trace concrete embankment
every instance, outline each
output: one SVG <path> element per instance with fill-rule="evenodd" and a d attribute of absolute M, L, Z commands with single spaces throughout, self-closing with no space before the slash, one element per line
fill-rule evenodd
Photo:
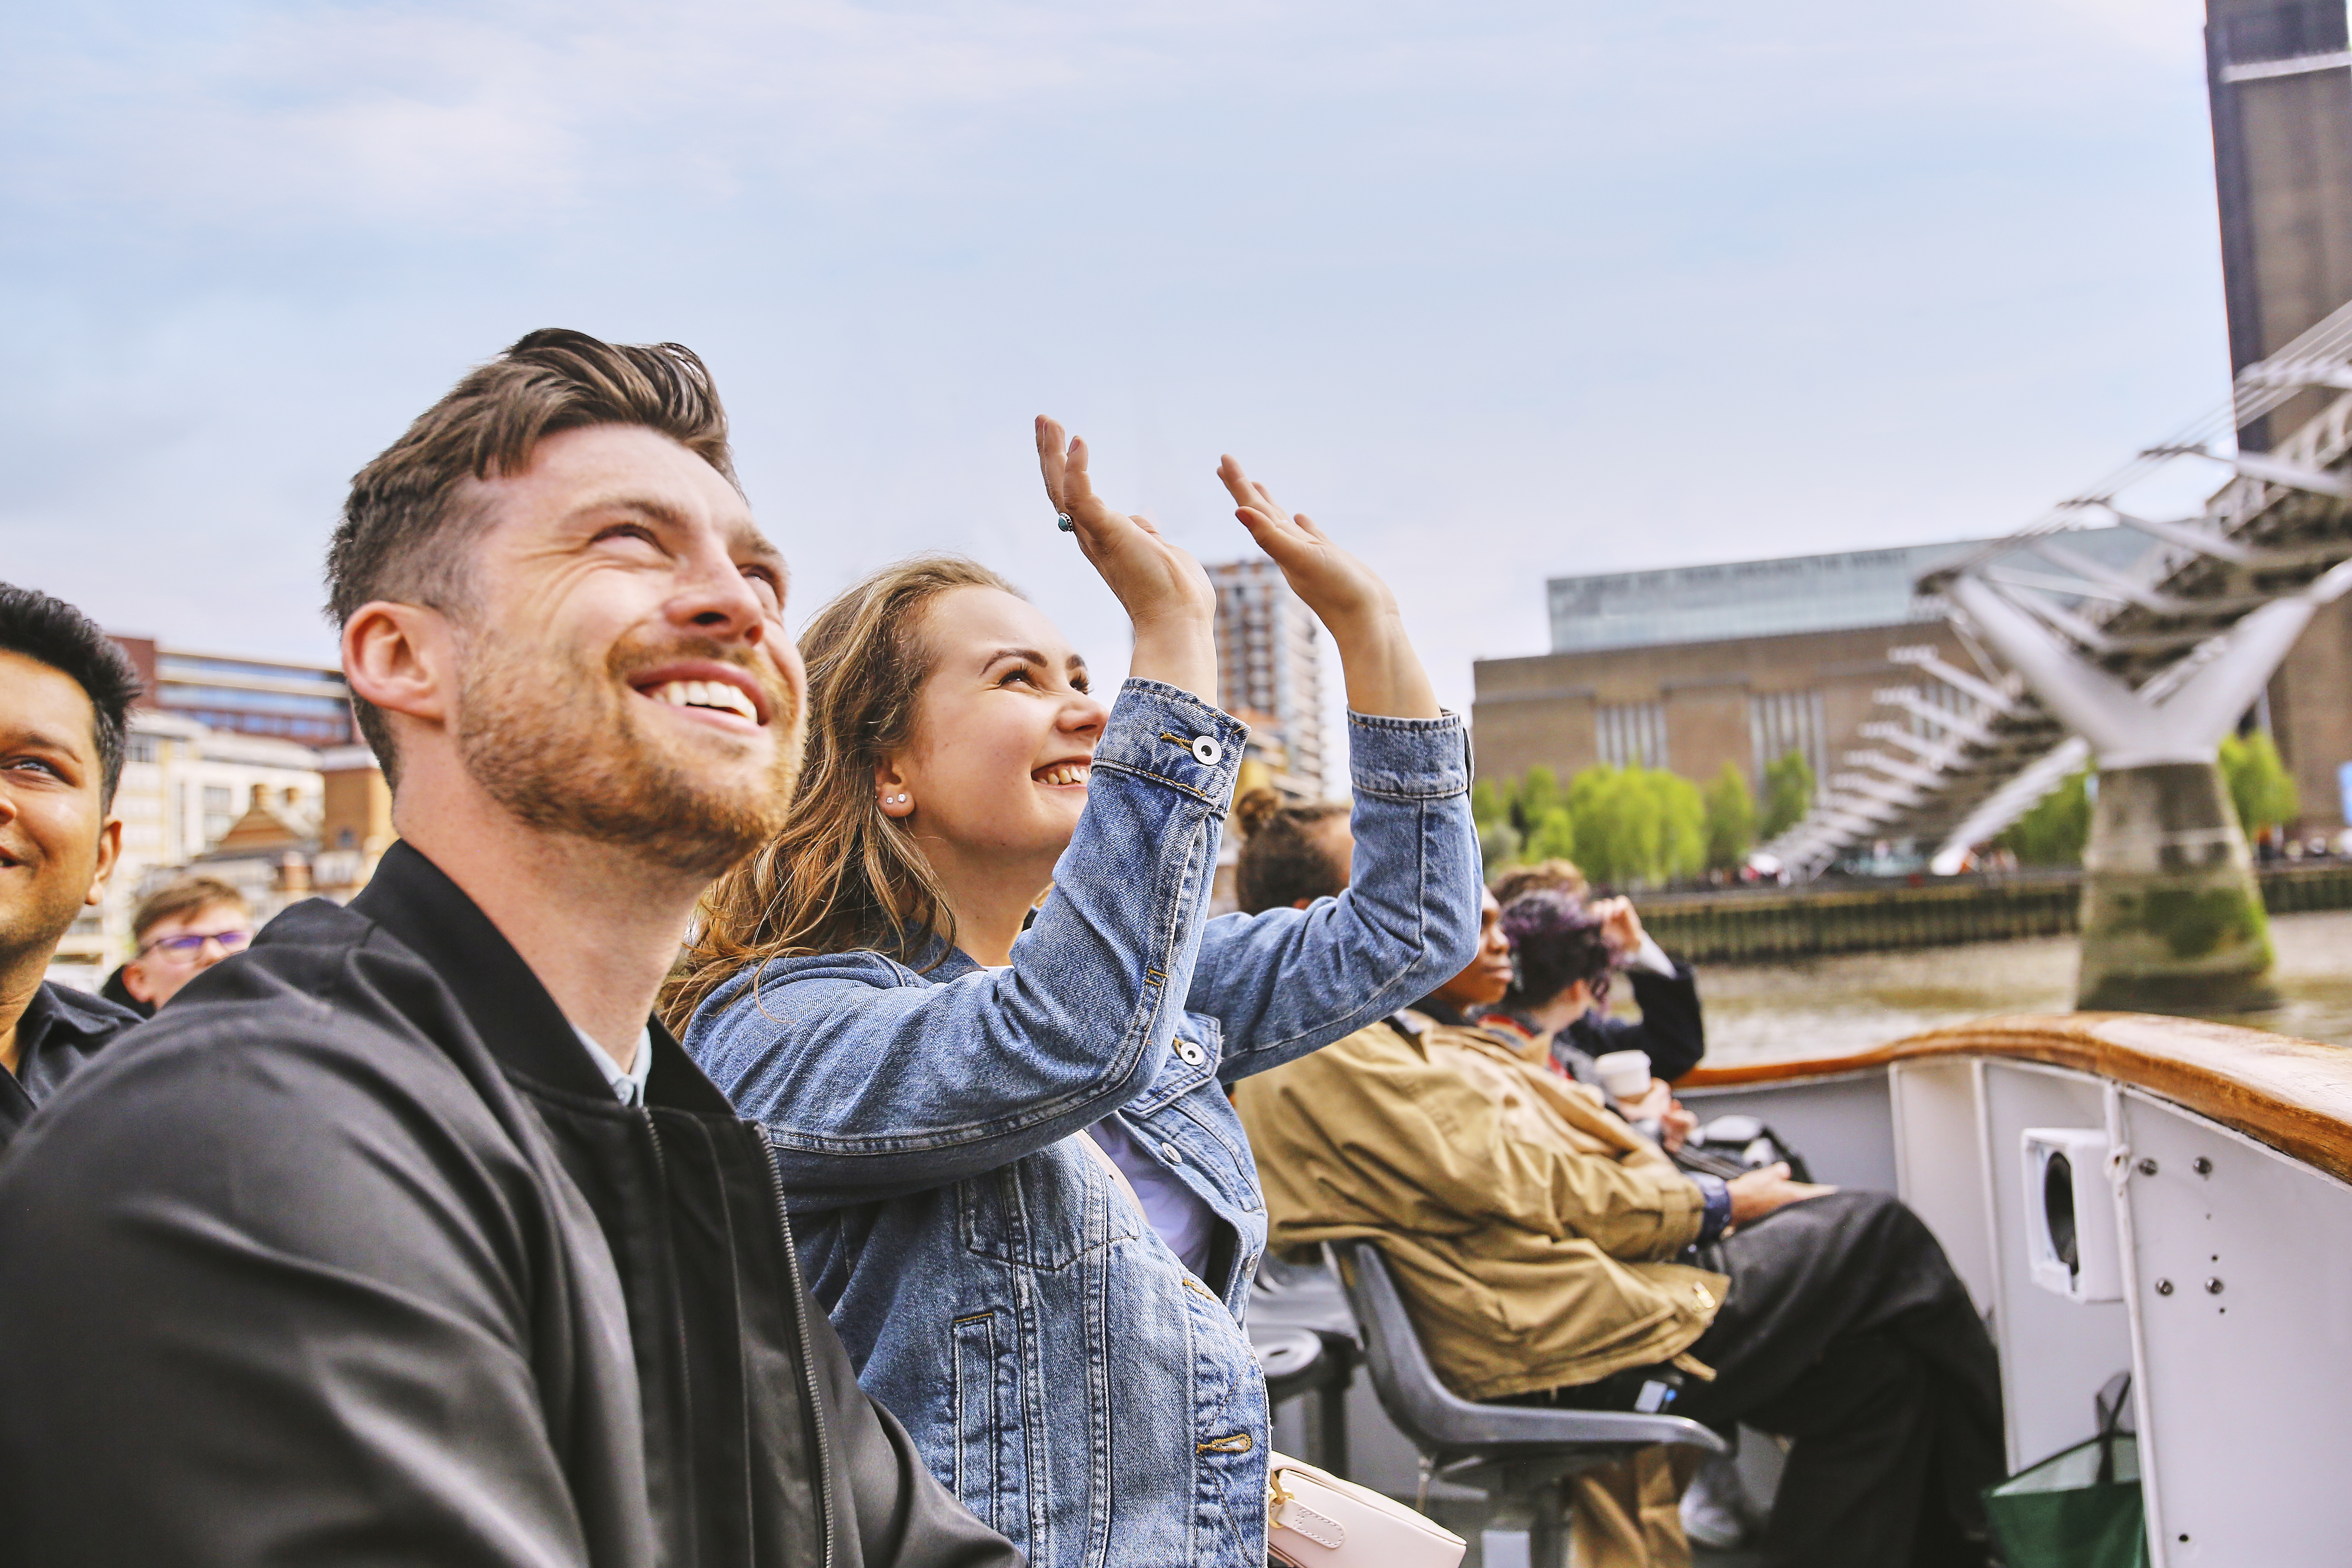
<path fill-rule="evenodd" d="M 2079 872 L 2036 872 L 2011 876 L 1927 880 L 1920 885 L 1858 886 L 1654 895 L 1638 900 L 1644 922 L 1663 946 L 1694 963 L 1739 963 L 1839 953 L 1877 952 L 2070 934 L 2079 931 L 2082 878 Z M 2281 864 L 2257 870 L 2266 909 L 2272 914 L 2352 909 L 2352 863 Z"/>

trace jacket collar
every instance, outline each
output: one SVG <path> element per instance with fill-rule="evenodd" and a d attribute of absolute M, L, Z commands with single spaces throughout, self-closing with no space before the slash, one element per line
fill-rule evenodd
<path fill-rule="evenodd" d="M 351 908 L 382 928 L 421 958 L 454 996 L 467 1020 L 501 1067 L 564 1092 L 601 1100 L 613 1094 L 582 1040 L 536 975 L 487 915 L 435 864 L 404 840 L 387 849 L 368 886 L 352 902 Z M 732 1115 L 732 1108 L 656 1019 L 648 1020 L 653 1058 L 646 1103 Z"/>

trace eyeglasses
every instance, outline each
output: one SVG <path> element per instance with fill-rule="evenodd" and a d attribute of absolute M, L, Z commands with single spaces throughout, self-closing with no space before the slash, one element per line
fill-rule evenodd
<path fill-rule="evenodd" d="M 139 956 L 160 951 L 177 958 L 192 958 L 198 955 L 206 942 L 217 943 L 225 953 L 233 953 L 245 950 L 251 939 L 251 933 L 241 929 L 213 933 L 184 934 L 157 939 L 139 948 Z"/>

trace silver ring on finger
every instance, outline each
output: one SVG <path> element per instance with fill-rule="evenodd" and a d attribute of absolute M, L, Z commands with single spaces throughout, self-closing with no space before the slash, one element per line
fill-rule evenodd
<path fill-rule="evenodd" d="M 1075 523 L 1071 515 L 1066 511 L 1057 512 L 1055 520 L 1058 530 L 1065 532 L 1075 532 Z"/>

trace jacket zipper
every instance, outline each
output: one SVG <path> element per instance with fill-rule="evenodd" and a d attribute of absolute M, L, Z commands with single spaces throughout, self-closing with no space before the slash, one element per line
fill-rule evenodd
<path fill-rule="evenodd" d="M 643 1120 L 661 1189 L 661 1201 L 667 1206 L 668 1188 L 666 1154 L 656 1123 L 648 1108 L 641 1104 L 634 1108 Z M 674 1319 L 676 1344 L 681 1371 L 691 1365 L 691 1354 L 687 1341 L 686 1326 L 682 1319 Z"/>
<path fill-rule="evenodd" d="M 837 1506 L 834 1493 L 830 1447 L 807 1319 L 808 1300 L 789 1222 L 789 1206 L 765 1126 L 754 1121 L 746 1123 L 753 1130 L 775 1206 L 778 1231 L 786 1260 L 791 1305 L 808 1401 L 808 1415 L 818 1464 L 820 1505 L 824 1537 L 824 1568 L 835 1568 L 837 1558 L 835 1523 Z"/>

